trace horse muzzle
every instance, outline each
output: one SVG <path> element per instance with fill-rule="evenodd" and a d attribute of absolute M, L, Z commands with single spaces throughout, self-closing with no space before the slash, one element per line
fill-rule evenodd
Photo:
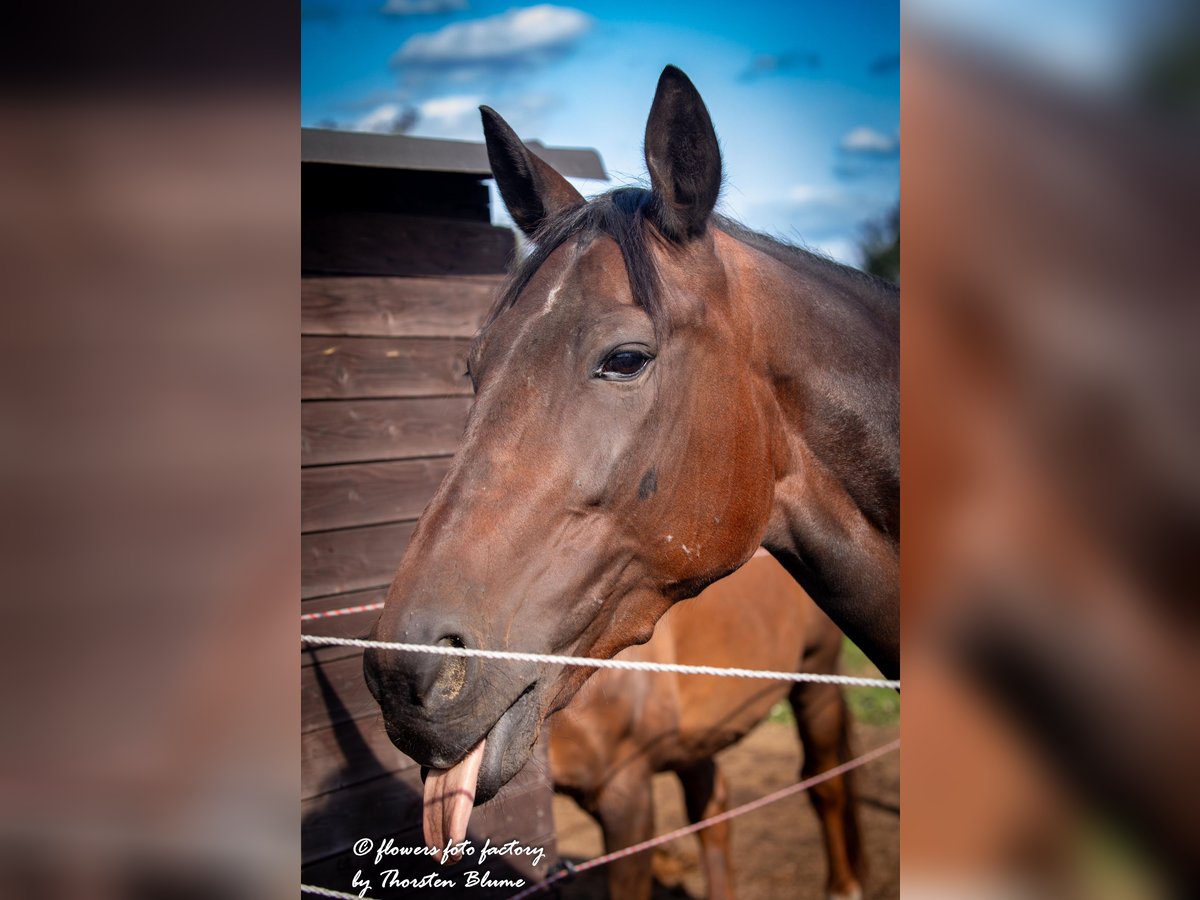
<path fill-rule="evenodd" d="M 424 767 L 447 770 L 458 763 L 486 738 L 475 803 L 486 802 L 524 766 L 541 727 L 541 688 L 531 665 L 370 648 L 364 655 L 364 673 L 369 689 L 380 706 L 387 734 L 395 746 Z M 480 664 L 493 667 L 483 673 Z M 503 665 L 508 671 L 495 671 Z"/>

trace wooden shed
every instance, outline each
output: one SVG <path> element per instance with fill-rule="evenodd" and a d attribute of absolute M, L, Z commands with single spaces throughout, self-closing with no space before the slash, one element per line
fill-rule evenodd
<path fill-rule="evenodd" d="M 448 469 L 466 421 L 472 391 L 465 373 L 465 352 L 514 253 L 514 232 L 491 224 L 485 147 L 475 143 L 304 129 L 302 133 L 301 440 L 302 614 L 381 603 L 420 513 Z M 417 877 L 438 868 L 426 857 L 400 857 L 380 866 L 351 852 L 355 840 L 394 837 L 398 845 L 420 845 L 421 784 L 417 765 L 391 746 L 363 680 L 360 651 L 340 646 L 302 650 L 302 875 L 304 882 L 349 892 L 355 871 L 393 868 Z M 476 810 L 471 838 L 520 839 L 554 849 L 551 788 L 542 774 L 526 769 L 497 803 Z M 568 177 L 606 178 L 596 152 L 530 145 Z M 364 637 L 379 613 L 371 611 L 303 622 L 305 633 Z M 489 866 L 494 877 L 543 879 L 551 862 L 534 867 L 514 861 Z M 400 896 L 372 878 L 371 897 Z M 512 891 L 473 890 L 470 897 L 508 896 Z"/>

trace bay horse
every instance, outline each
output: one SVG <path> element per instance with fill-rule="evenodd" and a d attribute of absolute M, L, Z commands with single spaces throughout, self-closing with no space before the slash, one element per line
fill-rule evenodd
<path fill-rule="evenodd" d="M 899 301 L 896 287 L 743 228 L 714 213 L 722 178 L 719 145 L 707 110 L 687 75 L 669 65 L 660 77 L 644 137 L 651 189 L 621 188 L 587 201 L 487 107 L 481 108 L 489 162 L 506 206 L 534 249 L 518 262 L 468 352 L 468 373 L 476 394 L 456 460 L 419 520 L 372 633 L 373 640 L 603 657 L 647 640 L 665 610 L 743 565 L 762 543 L 889 679 L 899 677 Z M 566 705 L 592 670 L 370 649 L 364 655 L 364 674 L 394 745 L 429 769 L 425 785 L 425 839 L 437 846 L 464 836 L 473 803 L 486 802 L 525 765 L 546 715 Z"/>
<path fill-rule="evenodd" d="M 849 760 L 848 713 L 840 688 L 826 684 L 775 682 L 604 669 L 591 677 L 565 709 L 548 718 L 550 771 L 556 789 L 570 796 L 601 823 L 607 853 L 653 837 L 654 812 L 651 776 L 669 770 L 681 779 L 688 818 L 693 822 L 719 814 L 728 807 L 729 790 L 713 755 L 745 737 L 783 697 L 790 701 L 803 748 L 802 779 Z M 690 600 L 674 605 L 659 621 L 650 642 L 622 650 L 617 659 L 740 667 L 752 658 L 756 666 L 780 671 L 837 672 L 843 635 L 774 560 L 758 552 L 745 566 Z M 849 900 L 863 896 L 858 871 L 861 844 L 849 773 L 817 785 L 808 792 L 823 829 L 828 870 L 827 895 L 832 900 Z M 734 897 L 728 822 L 698 832 L 710 900 L 730 900 Z M 649 851 L 608 863 L 609 896 L 615 900 L 649 900 L 654 882 Z"/>

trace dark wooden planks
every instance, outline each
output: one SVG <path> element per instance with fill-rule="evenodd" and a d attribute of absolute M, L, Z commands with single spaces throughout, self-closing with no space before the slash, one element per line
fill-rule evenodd
<path fill-rule="evenodd" d="M 417 845 L 422 843 L 421 832 L 422 785 L 419 770 L 412 769 L 393 775 L 385 776 L 301 802 L 304 839 L 302 847 L 302 865 L 348 850 L 356 839 L 397 830 L 406 836 L 403 843 Z"/>
<path fill-rule="evenodd" d="M 402 522 L 341 531 L 314 533 L 301 536 L 301 572 L 302 596 L 308 598 L 388 585 L 392 580 L 415 526 L 415 522 Z"/>
<path fill-rule="evenodd" d="M 314 401 L 303 403 L 301 409 L 301 460 L 303 465 L 339 463 L 455 453 L 461 438 L 473 398 L 455 397 L 338 401 Z"/>
<path fill-rule="evenodd" d="M 382 612 L 377 609 L 368 612 L 352 613 L 301 622 L 301 629 L 304 634 L 352 638 L 366 638 Z M 324 612 L 351 607 L 364 606 L 383 602 L 387 593 L 385 586 L 308 600 L 301 603 L 301 613 Z M 360 648 L 335 645 L 328 646 L 312 645 L 301 643 L 302 666 L 310 666 L 317 662 L 328 662 L 362 653 Z"/>
<path fill-rule="evenodd" d="M 366 336 L 429 337 L 474 337 L 502 280 L 498 275 L 448 278 L 331 277 L 303 279 L 301 293 L 301 331 L 305 334 L 333 334 Z"/>
<path fill-rule="evenodd" d="M 460 442 L 472 398 L 465 360 L 470 341 L 489 308 L 514 248 L 513 235 L 488 223 L 486 187 L 475 177 L 306 164 L 301 268 L 311 276 L 302 281 L 302 487 L 302 611 L 329 610 L 381 602 L 413 532 L 416 518 L 442 479 Z M 302 724 L 303 874 L 306 880 L 346 889 L 358 859 L 348 852 L 353 839 L 400 834 L 411 844 L 421 844 L 418 767 L 389 742 L 362 676 L 362 651 L 352 647 L 302 648 Z M 537 778 L 511 786 L 499 803 L 476 810 L 471 835 L 532 839 L 554 847 L 544 752 Z M 378 610 L 302 623 L 304 633 L 363 637 L 378 619 Z M 512 890 L 472 891 L 473 895 L 506 897 Z M 372 896 L 401 896 L 377 887 Z"/>
<path fill-rule="evenodd" d="M 380 709 L 366 687 L 361 660 L 358 656 L 301 668 L 301 733 L 305 734 L 320 728 L 377 714 Z"/>
<path fill-rule="evenodd" d="M 434 494 L 451 465 L 451 456 L 433 458 L 328 466 L 303 469 L 301 476 L 301 533 L 381 523 L 417 517 Z"/>
<path fill-rule="evenodd" d="M 302 630 L 307 634 L 347 637 L 364 637 L 379 615 L 379 610 L 369 612 L 345 614 L 302 622 Z M 345 608 L 369 605 L 384 601 L 387 589 L 380 587 L 307 600 L 301 603 L 301 614 L 324 613 Z"/>
<path fill-rule="evenodd" d="M 318 795 L 414 767 L 416 763 L 393 746 L 384 729 L 381 717 L 377 714 L 313 731 L 303 736 L 301 743 L 301 800 L 309 799 Z"/>
<path fill-rule="evenodd" d="M 340 165 L 305 161 L 302 165 L 302 213 L 306 218 L 319 211 L 336 211 L 365 210 L 468 220 L 490 225 L 489 192 L 481 179 L 485 175 L 381 168 L 376 166 Z M 393 151 L 389 149 L 384 155 L 391 160 Z"/>
<path fill-rule="evenodd" d="M 480 222 L 399 215 L 384 212 L 312 210 L 303 216 L 301 234 L 302 270 L 307 274 L 387 275 L 411 276 L 496 275 L 503 274 L 516 246 L 511 230 Z"/>
<path fill-rule="evenodd" d="M 361 648 L 336 645 L 314 645 L 301 642 L 301 650 L 302 668 L 318 664 L 325 664 L 340 659 L 363 654 Z M 359 633 L 340 635 L 339 636 L 368 639 L 370 630 L 374 624 L 374 618 L 368 623 L 364 624 Z M 379 610 L 371 615 L 378 619 Z M 315 633 L 305 629 L 305 633 Z M 385 593 L 381 588 L 380 594 Z"/>
<path fill-rule="evenodd" d="M 466 358 L 470 342 L 466 339 L 336 337 L 329 336 L 303 336 L 301 340 L 301 399 L 369 398 L 374 397 L 471 395 L 470 381 L 466 375 Z"/>

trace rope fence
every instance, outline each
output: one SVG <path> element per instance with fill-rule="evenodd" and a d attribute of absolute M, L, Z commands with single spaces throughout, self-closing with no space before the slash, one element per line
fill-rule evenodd
<path fill-rule="evenodd" d="M 301 642 L 308 645 L 337 646 L 424 653 L 438 655 L 605 669 L 613 669 L 796 682 L 822 683 L 858 687 L 900 689 L 900 681 L 818 673 L 805 673 L 635 661 L 456 647 L 301 634 Z M 817 775 L 715 816 L 611 853 L 555 871 L 545 879 L 512 896 L 509 900 L 523 900 L 546 890 L 557 881 L 641 852 L 759 809 L 859 767 L 899 748 L 900 741 L 896 740 Z M 385 604 L 381 602 L 301 615 L 301 622 L 380 610 Z M 363 896 L 313 885 L 300 884 L 301 892 L 336 899 L 358 900 Z"/>
<path fill-rule="evenodd" d="M 898 739 L 809 778 L 717 815 L 630 846 L 554 872 L 545 879 L 511 896 L 508 900 L 524 900 L 546 890 L 558 881 L 629 856 L 644 852 L 658 846 L 757 810 L 851 771 L 899 749 L 900 743 Z M 312 885 L 300 884 L 301 892 L 332 898 L 356 900 L 361 896 Z"/>
<path fill-rule="evenodd" d="M 855 769 L 899 748 L 901 740 L 897 739 L 892 742 L 814 776 L 715 816 L 573 866 L 571 870 L 560 870 L 546 879 L 512 896 L 509 900 L 521 900 L 547 889 L 551 885 L 562 878 L 605 865 L 619 859 L 640 853 L 679 838 L 757 810 L 768 805 L 796 794 Z"/>
<path fill-rule="evenodd" d="M 304 622 L 345 615 L 362 613 L 382 610 L 386 604 L 382 601 L 374 603 L 347 607 L 320 612 L 305 613 L 300 616 L 300 621 Z"/>
<path fill-rule="evenodd" d="M 363 895 L 344 892 L 318 886 L 304 884 L 302 883 L 300 887 L 301 892 L 314 895 L 332 898 L 347 898 L 347 900 L 360 900 Z"/>
<path fill-rule="evenodd" d="M 831 684 L 850 686 L 900 689 L 900 681 L 828 674 L 790 672 L 663 663 L 518 652 L 382 641 L 301 634 L 300 638 L 303 643 L 315 645 L 331 645 L 427 653 L 436 655 L 480 658 L 568 666 L 714 676 Z"/>

